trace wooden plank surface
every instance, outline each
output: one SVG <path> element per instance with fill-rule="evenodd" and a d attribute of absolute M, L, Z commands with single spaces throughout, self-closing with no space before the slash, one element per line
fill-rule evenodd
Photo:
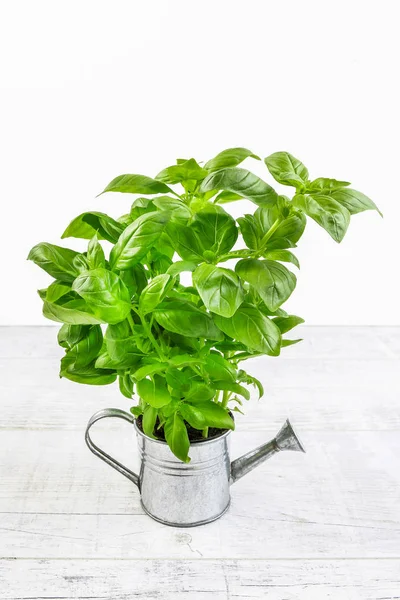
<path fill-rule="evenodd" d="M 398 598 L 400 585 L 400 560 L 300 560 L 295 561 L 235 560 L 187 560 L 183 561 L 163 560 L 71 560 L 47 560 L 3 561 L 0 565 L 0 581 L 3 585 L 2 600 L 29 600 L 47 598 L 77 599 L 106 600 L 128 600 L 135 598 L 146 600 L 230 600 L 237 598 L 245 600 L 255 599 L 280 600 L 385 600 Z M 21 591 L 20 581 L 25 581 L 25 591 Z"/>
<path fill-rule="evenodd" d="M 248 369 L 261 378 L 267 391 L 264 400 L 245 403 L 246 417 L 238 417 L 237 430 L 232 437 L 232 458 L 270 439 L 287 415 L 291 416 L 307 449 L 307 455 L 281 453 L 232 486 L 232 506 L 225 516 L 213 524 L 193 529 L 176 529 L 160 525 L 143 514 L 135 487 L 88 452 L 82 437 L 87 419 L 95 411 L 108 405 L 129 409 L 129 401 L 121 397 L 116 387 L 79 386 L 58 378 L 59 349 L 55 343 L 56 327 L 22 328 L 0 328 L 0 599 L 9 600 L 57 598 L 133 598 L 178 600 L 250 598 L 317 600 L 386 600 L 400 598 L 400 328 L 303 327 L 304 344 L 290 348 L 278 359 L 254 360 Z M 137 468 L 132 430 L 127 423 L 99 422 L 93 435 L 96 441 L 129 466 Z"/>

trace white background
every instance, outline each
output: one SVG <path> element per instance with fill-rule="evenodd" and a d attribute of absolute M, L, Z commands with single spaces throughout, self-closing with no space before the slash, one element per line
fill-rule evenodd
<path fill-rule="evenodd" d="M 116 216 L 128 211 L 131 196 L 112 194 L 94 198 L 114 176 L 127 172 L 153 175 L 179 157 L 207 160 L 225 147 L 245 146 L 264 157 L 277 150 L 288 150 L 308 165 L 312 177 L 325 176 L 347 180 L 374 200 L 384 213 L 384 221 L 373 211 L 353 217 L 346 239 L 339 246 L 311 221 L 297 251 L 301 264 L 298 286 L 288 304 L 291 311 L 304 317 L 308 324 L 400 324 L 397 243 L 399 217 L 399 55 L 397 1 L 315 1 L 219 0 L 74 1 L 10 1 L 0 3 L 0 75 L 1 271 L 0 324 L 45 324 L 36 290 L 47 285 L 49 277 L 26 259 L 30 247 L 42 240 L 82 249 L 80 240 L 58 240 L 71 218 L 86 210 L 100 210 Z M 263 165 L 250 161 L 245 165 L 272 182 Z M 237 204 L 232 209 L 236 212 L 254 208 Z"/>

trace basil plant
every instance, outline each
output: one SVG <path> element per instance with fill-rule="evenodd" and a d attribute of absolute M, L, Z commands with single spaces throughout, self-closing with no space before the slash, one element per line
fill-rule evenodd
<path fill-rule="evenodd" d="M 259 355 L 279 356 L 282 348 L 300 342 L 285 335 L 304 320 L 288 313 L 281 307 L 296 287 L 295 269 L 300 266 L 293 251 L 304 231 L 307 216 L 317 222 L 337 242 L 343 240 L 351 215 L 377 207 L 367 196 L 349 187 L 349 182 L 328 178 L 310 179 L 308 169 L 288 152 L 275 152 L 264 161 L 272 177 L 279 183 L 295 189 L 292 198 L 278 194 L 268 183 L 239 165 L 247 158 L 261 160 L 246 148 L 233 148 L 222 152 L 202 166 L 193 159 L 180 159 L 153 178 L 129 173 L 115 178 L 103 191 L 136 194 L 130 212 L 115 220 L 103 212 L 84 212 L 71 222 L 61 237 L 89 239 L 86 253 L 46 243 L 37 244 L 29 253 L 29 258 L 55 279 L 48 288 L 39 290 L 45 317 L 63 324 L 58 334 L 58 342 L 65 350 L 59 375 L 77 383 L 104 385 L 118 381 L 121 393 L 129 399 L 136 398 L 138 403 L 130 409 L 140 420 L 144 433 L 153 438 L 165 439 L 173 453 L 184 462 L 189 461 L 190 438 L 214 436 L 220 430 L 234 429 L 233 411 L 240 411 L 244 399 L 249 400 L 248 385 L 252 385 L 263 395 L 262 383 L 242 368 L 243 361 Z M 224 207 L 243 198 L 254 202 L 255 211 L 235 220 Z M 112 243 L 110 254 L 105 256 L 102 240 Z"/>

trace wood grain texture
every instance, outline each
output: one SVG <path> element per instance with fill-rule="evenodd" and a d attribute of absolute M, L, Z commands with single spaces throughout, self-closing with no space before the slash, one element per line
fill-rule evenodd
<path fill-rule="evenodd" d="M 398 598 L 400 586 L 400 560 L 351 560 L 286 561 L 244 560 L 240 561 L 194 560 L 179 561 L 143 560 L 136 561 L 96 560 L 52 560 L 0 561 L 0 578 L 3 600 L 36 600 L 56 597 L 65 600 L 129 600 L 136 597 L 145 600 L 226 600 L 240 599 L 299 600 L 385 600 Z M 21 579 L 25 584 L 25 591 L 21 591 Z"/>
<path fill-rule="evenodd" d="M 248 369 L 263 380 L 267 395 L 259 402 L 254 398 L 245 405 L 246 416 L 237 418 L 237 430 L 232 437 L 232 459 L 272 437 L 286 416 L 293 418 L 308 455 L 281 453 L 232 486 L 232 506 L 226 515 L 214 524 L 192 529 L 173 529 L 154 522 L 142 512 L 136 487 L 90 454 L 83 441 L 86 420 L 95 411 L 108 405 L 129 409 L 130 402 L 119 395 L 117 387 L 80 386 L 58 378 L 60 350 L 55 343 L 57 327 L 0 328 L 0 558 L 0 598 L 6 600 L 36 600 L 54 598 L 142 599 L 217 600 L 264 598 L 271 600 L 386 600 L 400 598 L 400 328 L 302 327 L 303 344 L 287 349 L 280 359 L 258 359 L 247 363 Z M 93 439 L 130 467 L 137 468 L 135 445 L 129 424 L 103 421 L 96 426 Z"/>

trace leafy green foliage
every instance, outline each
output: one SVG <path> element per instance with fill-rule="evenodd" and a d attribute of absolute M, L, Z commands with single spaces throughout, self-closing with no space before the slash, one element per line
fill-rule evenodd
<path fill-rule="evenodd" d="M 239 166 L 246 158 L 261 160 L 247 148 L 226 149 L 204 164 L 193 159 L 180 159 L 153 178 L 141 175 L 122 175 L 114 179 L 103 191 L 136 194 L 131 205 L 120 218 L 115 219 L 102 212 L 84 212 L 71 222 L 62 236 L 88 240 L 87 252 L 79 252 L 48 243 L 36 244 L 27 257 L 54 278 L 46 289 L 39 290 L 44 316 L 61 324 L 57 341 L 66 353 L 61 360 L 60 376 L 78 383 L 103 386 L 118 381 L 121 395 L 136 402 L 130 412 L 141 419 L 143 431 L 149 437 L 166 440 L 172 452 L 182 461 L 189 462 L 191 430 L 196 429 L 206 438 L 210 429 L 234 430 L 233 415 L 250 397 L 250 385 L 261 398 L 264 393 L 262 382 L 241 368 L 243 361 L 258 355 L 278 356 L 283 348 L 296 344 L 301 339 L 286 339 L 285 335 L 303 322 L 302 318 L 288 313 L 281 307 L 295 289 L 296 277 L 283 263 L 300 266 L 294 251 L 303 233 L 309 216 L 339 243 L 346 233 L 351 216 L 366 210 L 379 210 L 371 199 L 350 187 L 350 182 L 323 177 L 312 180 L 304 164 L 288 152 L 273 153 L 264 162 L 277 183 L 295 188 L 294 197 L 281 196 L 264 180 Z M 221 205 L 247 199 L 258 205 L 254 212 L 235 219 Z M 113 245 L 108 256 L 102 244 L 103 240 Z"/>

